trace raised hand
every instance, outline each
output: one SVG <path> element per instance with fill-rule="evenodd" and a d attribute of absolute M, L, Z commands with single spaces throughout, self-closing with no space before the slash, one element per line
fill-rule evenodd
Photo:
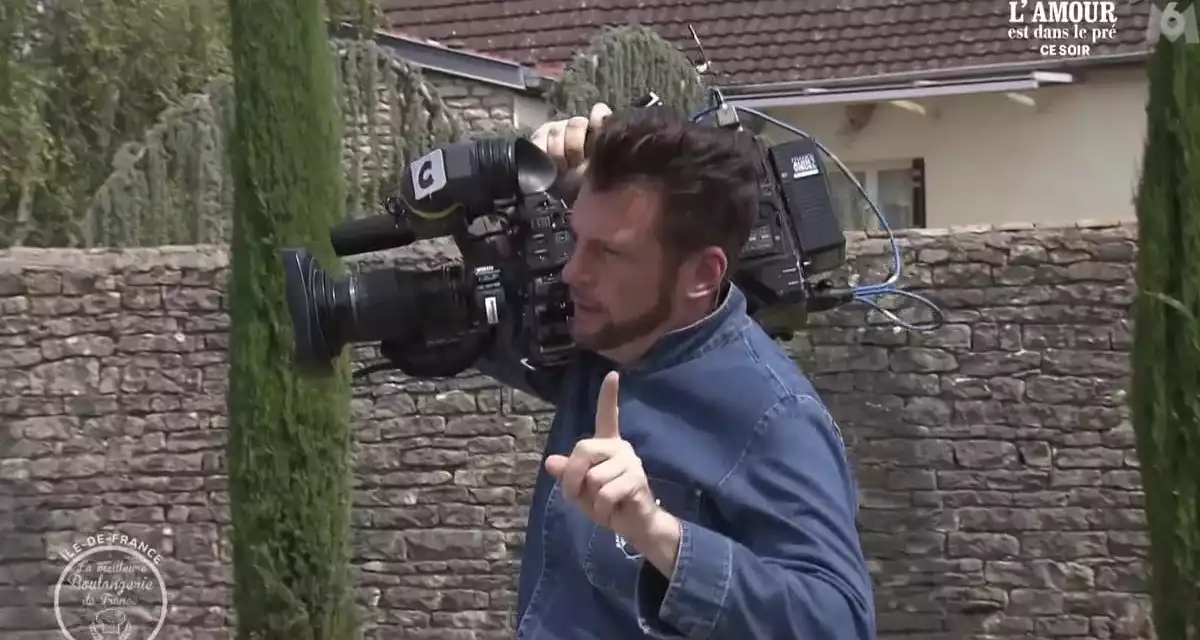
<path fill-rule="evenodd" d="M 562 483 L 564 494 L 593 521 L 629 539 L 638 539 L 648 530 L 658 509 L 650 490 L 641 461 L 630 444 L 620 437 L 618 400 L 619 392 L 619 374 L 611 371 L 603 381 L 598 400 L 593 437 L 578 442 L 569 456 L 551 455 L 545 461 L 546 470 Z"/>

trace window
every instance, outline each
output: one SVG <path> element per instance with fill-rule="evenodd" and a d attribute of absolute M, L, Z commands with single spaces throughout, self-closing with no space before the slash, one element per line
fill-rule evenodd
<path fill-rule="evenodd" d="M 908 161 L 875 163 L 846 163 L 886 220 L 889 227 L 894 230 L 925 226 L 924 191 L 924 164 L 922 159 Z M 832 167 L 834 201 L 844 230 L 878 230 L 882 228 L 877 216 L 850 180 L 831 162 L 826 163 Z"/>

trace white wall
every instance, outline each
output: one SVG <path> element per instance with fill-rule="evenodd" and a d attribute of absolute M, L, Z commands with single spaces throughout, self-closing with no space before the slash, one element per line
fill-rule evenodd
<path fill-rule="evenodd" d="M 1145 130 L 1146 79 L 1142 68 L 1092 71 L 1074 85 L 1045 88 L 1028 94 L 1038 101 L 1036 109 L 995 94 L 950 97 L 921 102 L 931 115 L 924 116 L 889 105 L 878 105 L 869 124 L 854 135 L 839 135 L 845 107 L 830 105 L 771 110 L 770 114 L 801 128 L 817 138 L 847 165 L 925 157 L 927 227 L 1015 222 L 1069 223 L 1078 219 L 1109 220 L 1131 218 Z"/>

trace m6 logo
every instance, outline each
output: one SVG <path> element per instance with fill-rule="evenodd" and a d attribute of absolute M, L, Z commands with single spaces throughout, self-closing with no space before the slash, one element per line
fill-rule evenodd
<path fill-rule="evenodd" d="M 1149 20 L 1147 25 L 1146 38 L 1149 43 L 1157 43 L 1160 35 L 1170 42 L 1177 42 L 1182 36 L 1185 43 L 1192 44 L 1200 42 L 1200 30 L 1198 30 L 1195 4 L 1197 0 L 1193 0 L 1187 7 L 1181 10 L 1176 7 L 1179 3 L 1172 1 L 1161 8 L 1155 3 L 1151 3 Z"/>

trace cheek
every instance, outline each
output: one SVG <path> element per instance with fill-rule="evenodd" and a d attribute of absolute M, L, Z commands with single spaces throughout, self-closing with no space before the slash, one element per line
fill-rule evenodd
<path fill-rule="evenodd" d="M 614 308 L 639 309 L 659 299 L 661 290 L 661 281 L 657 272 L 645 265 L 637 265 L 627 263 L 607 269 L 603 282 L 604 294 Z"/>

